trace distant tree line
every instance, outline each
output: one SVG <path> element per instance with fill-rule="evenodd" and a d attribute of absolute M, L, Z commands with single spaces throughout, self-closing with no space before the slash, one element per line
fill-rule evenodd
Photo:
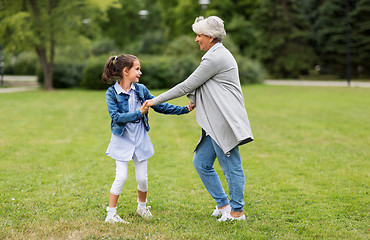
<path fill-rule="evenodd" d="M 346 78 L 347 53 L 346 49 L 347 39 L 346 31 L 347 17 L 346 12 L 348 8 L 348 17 L 351 70 L 353 78 L 370 78 L 370 0 L 211 0 L 206 9 L 202 8 L 198 0 L 110 0 L 106 1 L 86 0 L 0 0 L 0 44 L 4 44 L 6 53 L 18 54 L 23 51 L 31 49 L 36 50 L 44 75 L 48 73 L 44 68 L 65 61 L 81 63 L 93 57 L 109 56 L 111 54 L 130 53 L 145 57 L 147 63 L 151 55 L 163 56 L 162 61 L 167 56 L 178 56 L 184 59 L 196 58 L 198 62 L 202 53 L 195 42 L 191 26 L 197 16 L 217 15 L 225 21 L 225 27 L 228 34 L 225 44 L 233 53 L 241 58 L 261 63 L 271 78 L 300 78 L 304 77 L 319 78 Z M 139 15 L 139 10 L 147 10 L 147 16 Z M 43 48 L 46 53 L 39 53 Z"/>

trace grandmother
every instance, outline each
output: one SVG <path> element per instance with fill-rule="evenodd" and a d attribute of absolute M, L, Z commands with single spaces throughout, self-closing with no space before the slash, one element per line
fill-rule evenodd
<path fill-rule="evenodd" d="M 232 54 L 222 45 L 222 40 L 226 33 L 223 22 L 218 16 L 211 16 L 207 18 L 197 17 L 191 29 L 197 34 L 195 40 L 199 45 L 201 50 L 206 52 L 202 58 L 199 66 L 188 78 L 171 89 L 146 102 L 148 106 L 156 105 L 186 94 L 191 101 L 191 106 L 197 108 L 196 119 L 202 130 L 200 139 L 195 149 L 193 164 L 206 188 L 217 204 L 212 216 L 220 217 L 217 221 L 236 220 L 246 220 L 243 212 L 244 204 L 244 191 L 245 179 L 239 151 L 240 145 L 253 141 L 253 137 L 244 103 L 244 99 L 240 83 L 237 64 Z M 230 202 L 224 190 L 217 173 L 213 167 L 216 156 L 228 183 Z"/>

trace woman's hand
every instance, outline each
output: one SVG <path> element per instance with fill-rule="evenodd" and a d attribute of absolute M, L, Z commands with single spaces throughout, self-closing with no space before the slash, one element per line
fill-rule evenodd
<path fill-rule="evenodd" d="M 195 107 L 194 103 L 191 101 L 190 100 L 188 106 L 187 106 L 189 111 L 192 111 Z"/>
<path fill-rule="evenodd" d="M 147 107 L 150 107 L 154 105 L 154 104 L 153 100 L 147 100 L 143 103 L 146 104 Z"/>
<path fill-rule="evenodd" d="M 149 106 L 147 106 L 147 102 L 149 101 L 145 101 L 141 107 L 140 108 L 140 112 L 143 114 L 147 113 L 149 109 Z"/>

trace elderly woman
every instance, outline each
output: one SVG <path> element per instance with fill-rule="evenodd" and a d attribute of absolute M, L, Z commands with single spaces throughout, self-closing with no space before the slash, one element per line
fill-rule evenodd
<path fill-rule="evenodd" d="M 240 83 L 237 64 L 232 54 L 220 43 L 226 34 L 223 22 L 217 15 L 206 18 L 200 17 L 196 19 L 192 27 L 196 35 L 195 41 L 200 45 L 200 49 L 206 52 L 197 68 L 188 78 L 171 89 L 148 101 L 147 106 L 156 105 L 187 94 L 192 106 L 197 108 L 196 117 L 198 123 L 202 129 L 201 137 L 195 149 L 193 164 L 207 190 L 217 203 L 213 216 L 221 216 L 217 221 L 236 220 L 246 220 L 243 213 L 244 201 L 244 191 L 245 179 L 238 146 L 253 141 L 253 137 L 244 103 L 244 99 Z M 216 157 L 228 182 L 230 202 L 224 190 L 217 173 L 213 167 Z"/>

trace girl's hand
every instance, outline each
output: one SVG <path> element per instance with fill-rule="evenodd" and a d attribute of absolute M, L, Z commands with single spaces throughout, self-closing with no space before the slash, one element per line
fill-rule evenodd
<path fill-rule="evenodd" d="M 193 102 L 191 101 L 189 101 L 189 103 L 187 107 L 190 112 L 195 108 L 195 106 Z"/>
<path fill-rule="evenodd" d="M 143 114 L 147 113 L 149 109 L 149 106 L 147 106 L 147 102 L 146 100 L 140 108 L 140 112 Z"/>

